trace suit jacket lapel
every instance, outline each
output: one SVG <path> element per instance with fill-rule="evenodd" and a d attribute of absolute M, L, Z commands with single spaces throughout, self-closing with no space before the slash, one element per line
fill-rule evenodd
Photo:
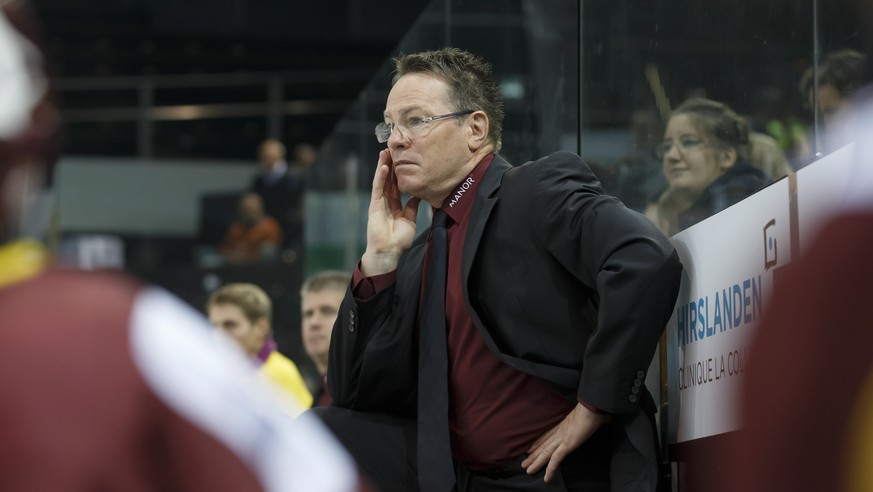
<path fill-rule="evenodd" d="M 477 325 L 482 326 L 478 316 L 471 307 L 468 291 L 469 276 L 483 232 L 492 211 L 498 200 L 496 194 L 499 189 L 504 173 L 512 168 L 513 166 L 496 154 L 491 164 L 486 172 L 480 185 L 477 190 L 476 200 L 473 206 L 466 234 L 462 259 L 462 277 L 463 295 Z"/>
<path fill-rule="evenodd" d="M 492 211 L 498 200 L 496 193 L 499 188 L 504 173 L 513 167 L 499 156 L 495 155 L 494 159 L 485 174 L 482 182 L 478 188 L 466 234 L 462 259 L 462 280 L 466 294 L 466 288 L 473 261 L 485 227 Z"/>

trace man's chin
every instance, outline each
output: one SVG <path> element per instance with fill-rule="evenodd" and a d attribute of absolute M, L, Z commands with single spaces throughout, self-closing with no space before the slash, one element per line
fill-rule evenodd
<path fill-rule="evenodd" d="M 305 351 L 310 358 L 318 358 L 325 355 L 329 352 L 329 344 L 313 344 L 305 348 Z"/>
<path fill-rule="evenodd" d="M 415 187 L 411 186 L 407 187 L 402 186 L 398 186 L 399 191 L 403 194 L 411 197 L 415 197 L 422 198 L 419 192 L 421 191 L 419 187 Z"/>

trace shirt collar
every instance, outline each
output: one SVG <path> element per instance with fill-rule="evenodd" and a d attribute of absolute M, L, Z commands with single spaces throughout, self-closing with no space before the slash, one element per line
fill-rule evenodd
<path fill-rule="evenodd" d="M 256 360 L 257 358 L 258 365 L 261 365 L 266 362 L 266 361 L 272 353 L 273 351 L 277 350 L 277 344 L 272 338 L 268 338 L 265 342 L 263 346 L 257 355 Z"/>
<path fill-rule="evenodd" d="M 453 221 L 455 223 L 461 223 L 469 214 L 475 199 L 476 192 L 480 184 L 485 173 L 493 160 L 494 154 L 490 153 L 480 161 L 474 169 L 448 196 L 445 200 L 442 208 Z"/>
<path fill-rule="evenodd" d="M 288 166 L 287 162 L 283 160 L 275 163 L 273 165 L 264 175 L 265 180 L 269 183 L 273 183 L 279 180 L 288 170 Z"/>
<path fill-rule="evenodd" d="M 274 163 L 269 170 L 269 174 L 280 175 L 286 172 L 288 168 L 287 162 L 283 160 Z"/>

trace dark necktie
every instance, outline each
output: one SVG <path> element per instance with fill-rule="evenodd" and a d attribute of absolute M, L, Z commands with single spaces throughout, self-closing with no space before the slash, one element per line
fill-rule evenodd
<path fill-rule="evenodd" d="M 456 481 L 452 458 L 448 422 L 449 395 L 448 388 L 445 301 L 447 261 L 447 226 L 451 220 L 441 208 L 434 213 L 431 230 L 431 253 L 423 299 L 419 335 L 418 447 L 418 472 L 420 488 L 424 492 L 449 492 L 454 489 Z"/>

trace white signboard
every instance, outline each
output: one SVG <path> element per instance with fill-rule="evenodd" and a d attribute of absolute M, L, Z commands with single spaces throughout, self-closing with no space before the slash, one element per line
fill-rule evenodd
<path fill-rule="evenodd" d="M 853 180 L 858 178 L 853 171 L 855 145 L 849 145 L 810 164 L 797 172 L 798 229 L 800 242 L 800 251 L 804 251 L 816 234 L 817 230 L 825 220 L 837 213 L 844 211 L 846 203 L 852 197 L 847 193 Z"/>
<path fill-rule="evenodd" d="M 673 444 L 714 435 L 738 429 L 737 396 L 747 363 L 750 338 L 772 293 L 774 271 L 790 262 L 789 178 L 784 178 L 732 207 L 674 236 L 673 240 L 685 268 L 678 302 L 667 328 L 668 358 L 668 443 Z"/>

